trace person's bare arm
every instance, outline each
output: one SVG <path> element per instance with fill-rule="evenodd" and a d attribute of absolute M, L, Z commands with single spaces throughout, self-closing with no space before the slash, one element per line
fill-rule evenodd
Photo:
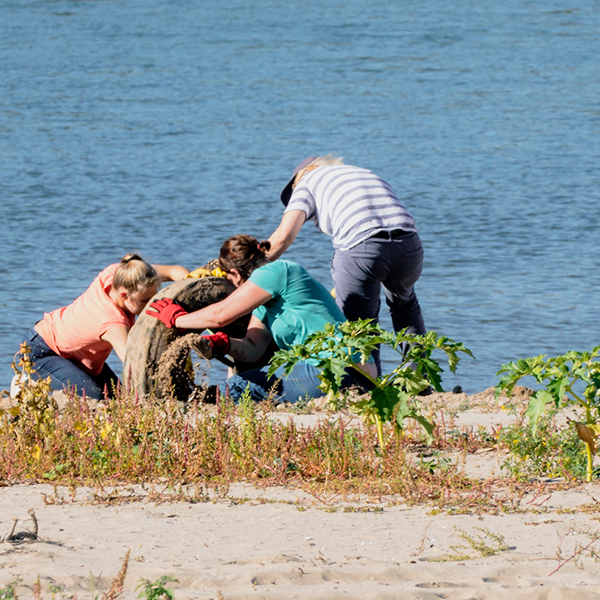
<path fill-rule="evenodd" d="M 219 329 L 231 323 L 237 319 L 252 312 L 256 308 L 262 305 L 272 298 L 271 294 L 249 281 L 246 281 L 230 295 L 223 300 L 191 313 L 176 318 L 176 327 L 186 329 Z"/>
<path fill-rule="evenodd" d="M 306 213 L 301 210 L 291 210 L 283 215 L 282 219 L 279 226 L 273 233 L 268 240 L 271 244 L 271 248 L 267 254 L 267 258 L 272 261 L 281 256 L 294 241 L 306 219 Z"/>
<path fill-rule="evenodd" d="M 243 362 L 253 362 L 257 361 L 261 358 L 272 338 L 271 334 L 264 324 L 257 318 L 257 317 L 252 316 L 250 320 L 245 338 L 230 338 L 230 348 L 228 354 L 234 358 Z"/>
<path fill-rule="evenodd" d="M 108 329 L 101 337 L 101 339 L 110 343 L 121 361 L 123 362 L 125 357 L 126 348 L 129 329 L 124 325 L 120 325 Z"/>
<path fill-rule="evenodd" d="M 178 281 L 186 277 L 189 272 L 188 269 L 180 265 L 158 265 L 154 264 L 153 266 L 157 272 L 159 276 L 163 282 L 168 281 Z"/>

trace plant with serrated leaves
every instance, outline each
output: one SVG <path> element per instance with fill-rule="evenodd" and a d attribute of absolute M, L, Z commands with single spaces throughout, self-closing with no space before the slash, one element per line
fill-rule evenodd
<path fill-rule="evenodd" d="M 600 345 L 589 352 L 571 351 L 556 357 L 539 356 L 526 359 L 520 359 L 502 366 L 496 375 L 501 378 L 496 387 L 496 398 L 503 392 L 510 396 L 515 385 L 524 377 L 531 376 L 544 388 L 538 390 L 531 396 L 526 412 L 532 432 L 535 436 L 539 419 L 551 404 L 553 410 L 562 410 L 566 408 L 583 408 L 583 422 L 573 421 L 579 438 L 585 443 L 587 458 L 586 481 L 591 481 L 593 470 L 593 456 L 596 450 L 595 440 L 600 431 L 600 365 L 598 359 L 600 352 Z"/>
<path fill-rule="evenodd" d="M 371 382 L 373 389 L 359 399 L 350 401 L 350 407 L 366 421 L 376 425 L 380 446 L 384 447 L 383 424 L 392 421 L 401 429 L 405 419 L 412 419 L 421 424 L 429 437 L 434 427 L 422 414 L 416 396 L 431 387 L 442 393 L 441 378 L 442 368 L 437 360 L 431 357 L 434 351 L 441 351 L 446 354 L 451 372 L 455 372 L 460 359 L 459 352 L 474 356 L 464 345 L 431 331 L 423 335 L 408 333 L 406 329 L 398 333 L 384 331 L 380 325 L 369 319 L 326 325 L 324 329 L 309 336 L 303 344 L 277 352 L 271 360 L 270 376 L 282 365 L 287 376 L 298 362 L 310 360 L 320 369 L 321 388 L 332 403 L 340 391 L 343 377 L 349 369 L 357 369 Z M 367 361 L 378 345 L 390 346 L 398 355 L 398 366 L 390 373 L 374 378 L 359 369 L 358 363 Z"/>
<path fill-rule="evenodd" d="M 140 584 L 136 587 L 136 591 L 142 589 L 138 597 L 147 600 L 157 600 L 166 599 L 173 600 L 175 596 L 172 590 L 166 587 L 167 582 L 178 582 L 177 579 L 170 575 L 164 575 L 154 582 L 144 578 L 140 578 Z"/>

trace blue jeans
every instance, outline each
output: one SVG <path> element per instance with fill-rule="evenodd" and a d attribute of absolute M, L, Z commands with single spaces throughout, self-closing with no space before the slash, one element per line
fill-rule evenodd
<path fill-rule="evenodd" d="M 312 364 L 305 362 L 297 363 L 290 374 L 279 381 L 283 377 L 284 367 L 277 369 L 273 377 L 269 379 L 267 375 L 269 367 L 247 371 L 229 378 L 224 383 L 221 390 L 224 394 L 228 389 L 229 397 L 236 402 L 248 387 L 253 400 L 258 401 L 265 400 L 270 396 L 275 400 L 294 403 L 305 397 L 314 398 L 323 396 L 323 391 L 318 387 L 321 382 L 318 377 L 320 370 Z M 342 387 L 358 386 L 366 390 L 371 388 L 371 384 L 353 371 L 343 378 Z"/>
<path fill-rule="evenodd" d="M 32 327 L 25 336 L 24 341 L 28 343 L 31 349 L 30 355 L 37 377 L 42 378 L 51 377 L 51 390 L 61 390 L 65 387 L 74 386 L 80 395 L 84 390 L 88 397 L 99 400 L 103 399 L 106 395 L 110 398 L 114 397 L 114 391 L 119 382 L 118 378 L 108 365 L 104 364 L 102 371 L 99 375 L 93 376 L 85 372 L 73 362 L 56 354 Z"/>
<path fill-rule="evenodd" d="M 410 232 L 396 239 L 369 238 L 349 250 L 336 250 L 331 263 L 331 271 L 336 293 L 336 302 L 348 320 L 373 319 L 378 322 L 380 307 L 380 291 L 382 286 L 392 319 L 394 330 L 399 331 L 407 327 L 410 333 L 425 334 L 426 330 L 419 303 L 414 288 L 415 283 L 421 275 L 423 262 L 423 250 L 418 234 Z M 379 372 L 381 371 L 378 350 L 373 353 Z"/>
<path fill-rule="evenodd" d="M 308 363 L 303 362 L 296 365 L 288 377 L 278 380 L 283 377 L 283 368 L 278 369 L 272 378 L 267 377 L 269 366 L 244 372 L 229 378 L 225 381 L 221 391 L 225 393 L 227 388 L 230 399 L 235 401 L 239 399 L 248 387 L 253 400 L 258 401 L 265 400 L 270 396 L 276 400 L 294 403 L 305 396 L 312 398 L 322 396 L 323 392 L 317 388 L 321 381 L 318 379 L 319 369 Z"/>

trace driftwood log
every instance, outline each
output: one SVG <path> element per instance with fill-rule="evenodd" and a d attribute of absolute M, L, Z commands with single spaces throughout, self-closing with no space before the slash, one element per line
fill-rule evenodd
<path fill-rule="evenodd" d="M 208 359 L 212 358 L 211 350 L 206 340 L 202 339 L 199 331 L 180 332 L 166 327 L 163 323 L 143 312 L 129 333 L 126 354 L 123 367 L 123 381 L 126 391 L 134 392 L 144 399 L 153 394 L 157 399 L 172 397 L 184 401 L 188 400 L 195 387 L 193 375 L 186 367 L 189 354 L 192 349 L 201 356 Z M 219 301 L 228 296 L 235 288 L 227 279 L 219 277 L 204 277 L 197 279 L 185 279 L 171 284 L 159 291 L 151 300 L 167 297 L 177 300 L 189 313 Z M 244 337 L 250 317 L 248 315 L 221 329 L 233 337 Z M 251 365 L 237 365 L 239 371 L 266 364 L 266 355 L 261 362 Z"/>

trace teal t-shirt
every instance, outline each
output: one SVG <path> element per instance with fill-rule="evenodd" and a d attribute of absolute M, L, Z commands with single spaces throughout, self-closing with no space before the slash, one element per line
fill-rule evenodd
<path fill-rule="evenodd" d="M 280 348 L 287 349 L 296 344 L 302 344 L 310 334 L 323 329 L 325 324 L 343 322 L 345 318 L 332 296 L 321 284 L 311 277 L 303 267 L 296 263 L 285 260 L 278 260 L 260 267 L 252 272 L 249 281 L 271 294 L 272 298 L 265 304 L 255 309 L 253 313 L 269 330 L 274 340 Z"/>

